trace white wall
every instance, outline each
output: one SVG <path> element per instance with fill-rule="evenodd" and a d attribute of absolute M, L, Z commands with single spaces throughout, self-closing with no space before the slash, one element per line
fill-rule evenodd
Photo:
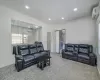
<path fill-rule="evenodd" d="M 41 26 L 42 26 L 42 41 L 44 45 L 45 49 L 47 49 L 47 32 L 52 32 L 51 36 L 52 35 L 53 36 L 51 41 L 52 51 L 53 52 L 55 48 L 54 46 L 55 42 L 54 40 L 55 36 L 54 34 L 54 30 L 62 29 L 66 29 L 66 43 L 84 43 L 93 44 L 95 48 L 95 22 L 90 18 L 92 17 L 86 17 L 76 20 L 71 21 L 66 24 L 62 25 L 47 25 L 41 22 L 26 15 L 24 15 L 18 12 L 7 8 L 2 6 L 0 6 L 0 67 L 3 67 L 14 63 L 14 55 L 12 55 L 11 46 L 11 19 L 19 20 L 22 21 L 34 24 Z"/>
<path fill-rule="evenodd" d="M 50 25 L 48 26 L 53 28 L 53 30 L 64 29 L 66 29 L 66 43 L 81 43 L 86 44 L 84 43 L 88 44 L 92 44 L 94 47 L 94 51 L 95 49 L 96 43 L 95 39 L 96 33 L 96 27 L 95 29 L 96 25 L 95 20 L 94 22 L 90 16 L 86 16 L 88 17 L 79 18 L 81 19 L 71 21 L 66 24 L 62 25 Z M 54 46 L 55 43 L 54 42 L 56 41 L 52 40 L 52 42 L 53 46 L 52 47 Z M 53 49 L 54 49 L 54 48 L 51 48 Z"/>
<path fill-rule="evenodd" d="M 38 25 L 43 27 L 42 31 L 43 30 L 44 30 L 46 26 L 47 25 L 41 22 L 26 15 L 24 15 L 18 12 L 2 6 L 0 6 L 0 68 L 14 63 L 15 62 L 14 55 L 12 55 L 11 44 L 11 19 L 19 20 L 22 21 Z M 43 42 L 45 43 L 44 40 Z"/>

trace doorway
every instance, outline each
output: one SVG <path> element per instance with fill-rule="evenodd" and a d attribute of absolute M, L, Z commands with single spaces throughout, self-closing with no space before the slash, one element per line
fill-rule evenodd
<path fill-rule="evenodd" d="M 47 32 L 47 49 L 51 51 L 51 32 Z"/>
<path fill-rule="evenodd" d="M 65 42 L 66 44 L 66 29 L 61 29 L 63 30 L 57 30 L 55 31 L 56 39 L 55 37 L 56 46 L 55 44 L 56 49 L 55 47 L 56 51 L 55 49 L 56 53 L 61 53 L 61 52 L 64 47 Z"/>

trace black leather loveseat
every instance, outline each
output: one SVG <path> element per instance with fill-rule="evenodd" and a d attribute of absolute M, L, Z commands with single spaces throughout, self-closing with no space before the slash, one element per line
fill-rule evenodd
<path fill-rule="evenodd" d="M 35 42 L 34 44 L 26 45 L 18 45 L 13 47 L 13 51 L 15 55 L 15 66 L 17 70 L 18 71 L 19 71 L 29 66 L 37 63 L 37 59 L 41 57 L 46 55 L 50 55 L 50 51 L 48 50 L 44 50 L 44 48 L 42 42 Z"/>
<path fill-rule="evenodd" d="M 65 44 L 65 49 L 62 50 L 62 58 L 66 58 L 69 59 L 80 62 L 94 66 L 96 65 L 96 56 L 93 52 L 93 46 L 92 45 L 84 44 Z"/>

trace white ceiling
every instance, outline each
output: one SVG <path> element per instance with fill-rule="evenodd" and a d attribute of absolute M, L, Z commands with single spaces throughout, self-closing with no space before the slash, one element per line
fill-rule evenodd
<path fill-rule="evenodd" d="M 90 15 L 91 10 L 92 6 L 98 3 L 100 1 L 98 0 L 0 0 L 0 4 L 2 4 L 8 7 L 16 10 L 22 13 L 26 14 L 39 20 L 46 23 L 57 24 L 65 23 L 70 20 L 76 19 L 81 17 L 84 16 Z M 31 8 L 29 10 L 25 9 L 25 5 L 27 5 Z M 76 12 L 73 11 L 74 8 L 78 8 L 78 11 Z M 63 20 L 61 20 L 61 16 L 62 17 L 66 18 Z M 51 18 L 51 21 L 48 20 L 48 18 Z"/>

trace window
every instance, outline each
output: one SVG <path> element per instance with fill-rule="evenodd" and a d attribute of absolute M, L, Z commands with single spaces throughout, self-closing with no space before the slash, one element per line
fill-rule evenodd
<path fill-rule="evenodd" d="M 34 29 L 34 24 L 27 23 L 22 21 L 16 20 L 11 20 L 11 30 L 12 36 L 11 34 L 12 40 L 11 40 L 13 45 L 14 43 L 15 45 L 18 44 L 31 44 L 32 43 L 33 44 L 35 40 L 36 29 Z"/>
<path fill-rule="evenodd" d="M 12 44 L 18 44 L 22 43 L 22 34 L 12 34 Z"/>
<path fill-rule="evenodd" d="M 12 33 L 12 44 L 21 44 L 29 42 L 28 41 L 28 35 L 24 34 L 25 35 L 21 34 L 16 34 Z"/>
<path fill-rule="evenodd" d="M 24 41 L 22 42 L 27 43 L 28 41 L 28 35 L 25 35 L 24 33 L 23 38 Z"/>

